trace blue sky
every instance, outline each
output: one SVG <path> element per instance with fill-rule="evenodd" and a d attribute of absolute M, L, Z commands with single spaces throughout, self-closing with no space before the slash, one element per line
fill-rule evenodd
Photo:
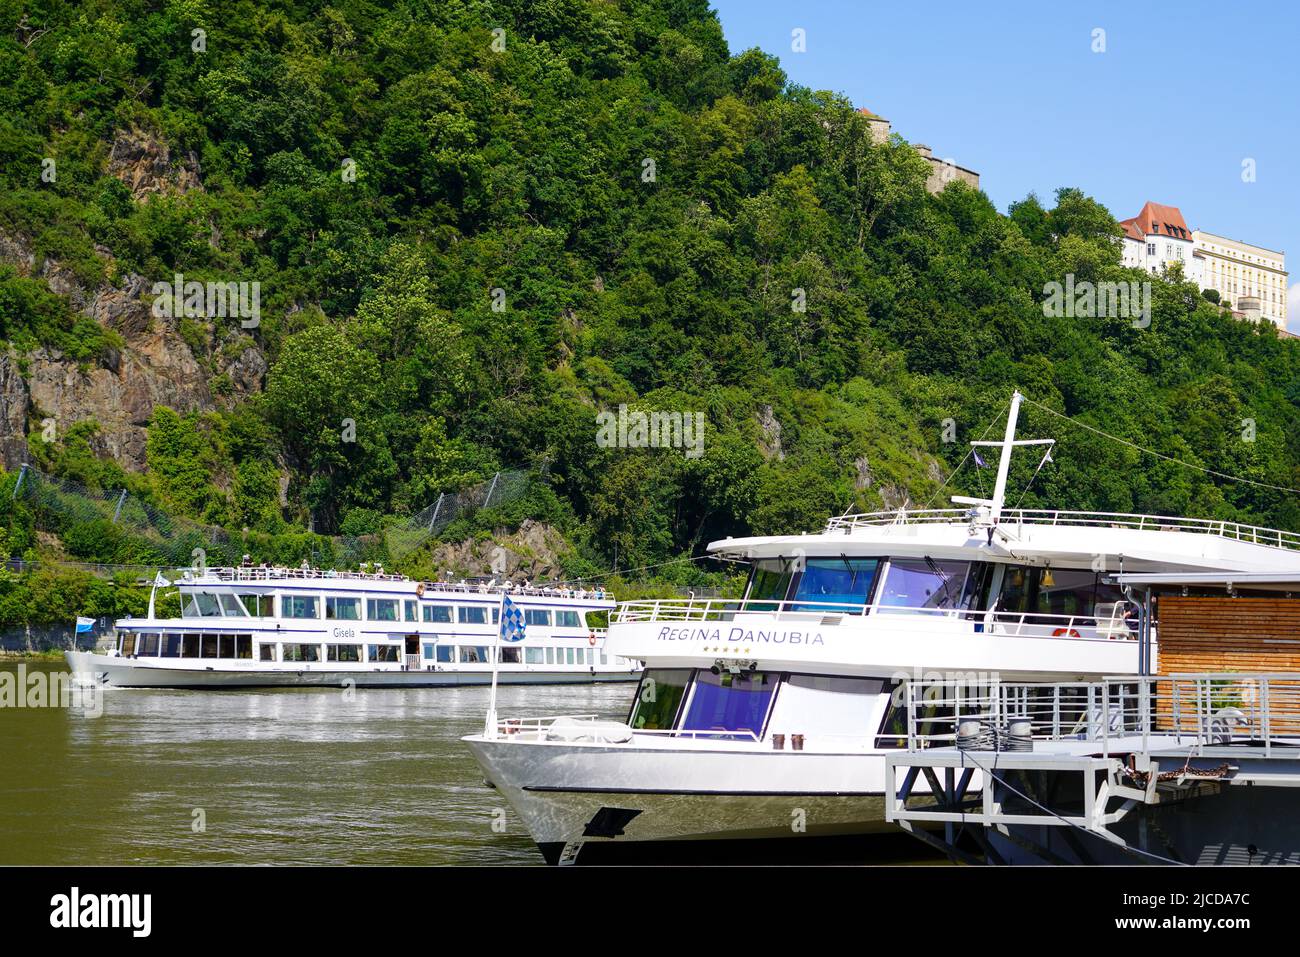
<path fill-rule="evenodd" d="M 1189 226 L 1289 253 L 1291 328 L 1300 332 L 1300 119 L 1299 4 L 1256 2 L 1238 6 L 1223 3 L 1009 2 L 993 4 L 809 0 L 713 0 L 733 55 L 754 45 L 778 57 L 791 82 L 837 92 L 891 120 L 895 132 L 981 174 L 981 186 L 1000 210 L 1034 190 L 1049 206 L 1056 188 L 1075 185 L 1104 203 L 1119 220 L 1135 215 L 1147 199 L 1180 207 Z M 793 29 L 806 30 L 806 52 L 791 51 Z M 1242 181 L 1245 160 L 1254 160 L 1255 182 Z M 1105 52 L 1093 52 L 1096 29 L 1104 30 Z"/>

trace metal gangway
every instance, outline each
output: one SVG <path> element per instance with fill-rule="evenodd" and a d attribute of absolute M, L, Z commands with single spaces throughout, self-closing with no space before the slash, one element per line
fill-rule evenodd
<path fill-rule="evenodd" d="M 994 836 L 1024 847 L 1033 829 L 1044 827 L 1081 831 L 1122 847 L 1128 843 L 1114 826 L 1141 809 L 1197 797 L 1237 785 L 1300 786 L 1300 674 L 1190 673 L 1140 677 L 1112 677 L 1093 682 L 1050 683 L 932 680 L 908 682 L 901 688 L 907 715 L 906 749 L 886 757 L 886 818 L 958 861 L 1003 863 Z M 981 849 L 983 860 L 958 846 L 961 833 Z M 1037 844 L 1031 849 L 1050 862 L 1053 855 Z"/>

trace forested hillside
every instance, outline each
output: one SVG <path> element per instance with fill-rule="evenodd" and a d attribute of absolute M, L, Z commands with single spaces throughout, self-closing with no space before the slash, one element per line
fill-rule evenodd
<path fill-rule="evenodd" d="M 928 163 L 901 139 L 875 146 L 852 102 L 790 84 L 776 59 L 757 51 L 730 51 L 705 0 L 399 0 L 395 2 L 0 2 L 0 428 L 5 428 L 4 548 L 16 557 L 131 561 L 112 536 L 48 537 L 10 493 L 20 462 L 100 488 L 126 487 L 175 515 L 270 535 L 364 533 L 504 468 L 546 470 L 525 510 L 559 528 L 573 548 L 571 574 L 650 566 L 696 552 L 716 536 L 816 529 L 831 512 L 926 503 L 1018 387 L 1034 400 L 1132 442 L 1201 467 L 1287 488 L 1300 486 L 1300 345 L 1222 311 L 1176 277 L 1153 281 L 1151 322 L 1045 316 L 1045 283 L 1150 279 L 1121 268 L 1115 218 L 1078 188 L 1063 188 L 1049 202 L 1030 196 L 1002 216 L 983 195 L 955 182 L 937 197 L 925 192 Z M 1296 497 L 1152 458 L 1029 407 L 1023 428 L 1061 443 L 1021 504 L 1216 516 L 1300 530 Z M 596 414 L 619 406 L 705 414 L 704 452 L 599 447 Z M 154 315 L 151 288 L 180 274 L 187 280 L 260 283 L 260 320 Z M 941 495 L 978 492 L 988 473 L 967 469 Z M 1012 473 L 1015 499 L 1038 463 L 1026 459 Z"/>

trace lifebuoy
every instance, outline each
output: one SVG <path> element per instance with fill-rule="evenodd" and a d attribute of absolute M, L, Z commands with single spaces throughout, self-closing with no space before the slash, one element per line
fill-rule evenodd
<path fill-rule="evenodd" d="M 1052 637 L 1058 637 L 1064 635 L 1075 638 L 1080 638 L 1081 636 L 1079 632 L 1072 628 L 1057 628 L 1052 633 Z"/>
<path fill-rule="evenodd" d="M 589 645 L 594 647 L 597 643 L 597 639 L 596 635 L 593 630 L 589 635 L 588 639 Z"/>
<path fill-rule="evenodd" d="M 421 597 L 425 594 L 426 586 L 424 582 L 417 583 L 416 591 L 417 597 Z"/>

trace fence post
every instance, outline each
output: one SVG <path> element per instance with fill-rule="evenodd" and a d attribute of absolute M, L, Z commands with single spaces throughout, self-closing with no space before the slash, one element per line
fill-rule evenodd
<path fill-rule="evenodd" d="M 432 533 L 444 499 L 445 493 L 440 493 L 438 500 L 435 504 L 435 508 L 429 524 L 428 531 Z"/>
<path fill-rule="evenodd" d="M 123 505 L 128 491 L 123 487 L 119 496 L 115 509 L 112 521 L 115 525 L 118 522 Z"/>
<path fill-rule="evenodd" d="M 1272 758 L 1271 749 L 1270 690 L 1268 676 L 1263 676 L 1259 682 L 1261 687 L 1259 697 L 1262 702 L 1262 731 L 1264 739 L 1265 757 Z"/>
<path fill-rule="evenodd" d="M 501 474 L 500 472 L 495 474 L 483 503 L 483 508 L 488 508 L 491 498 Z"/>
<path fill-rule="evenodd" d="M 23 485 L 27 472 L 30 467 L 26 462 L 21 467 L 19 475 L 16 481 L 15 487 L 12 496 L 12 500 L 16 500 L 18 496 L 19 492 Z"/>

